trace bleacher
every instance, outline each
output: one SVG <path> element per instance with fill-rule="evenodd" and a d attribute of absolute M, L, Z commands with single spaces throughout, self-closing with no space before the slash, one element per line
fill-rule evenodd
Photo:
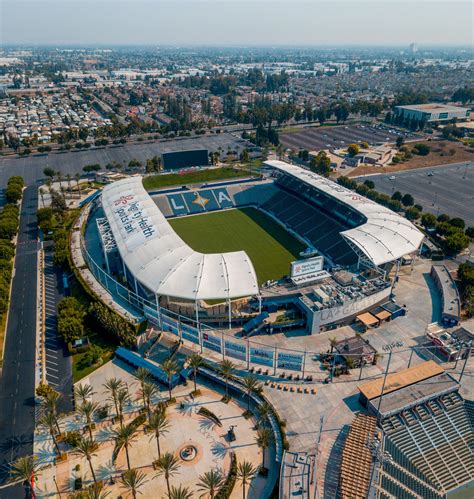
<path fill-rule="evenodd" d="M 311 242 L 313 246 L 331 258 L 335 263 L 343 265 L 350 265 L 356 261 L 356 255 L 340 234 L 340 232 L 348 228 L 336 219 L 331 217 L 313 206 L 308 202 L 284 190 L 281 190 L 275 194 L 268 200 L 261 205 L 261 208 L 274 216 L 282 222 L 290 229 L 294 231 Z"/>
<path fill-rule="evenodd" d="M 472 448 L 474 442 L 472 422 L 464 401 L 457 391 L 455 391 L 424 402 L 384 419 L 382 425 L 385 435 L 385 450 L 393 457 L 393 462 L 384 466 L 383 488 L 390 494 L 396 497 L 443 497 L 449 492 L 466 485 L 474 480 L 474 458 Z M 408 486 L 410 493 L 404 491 Z"/>

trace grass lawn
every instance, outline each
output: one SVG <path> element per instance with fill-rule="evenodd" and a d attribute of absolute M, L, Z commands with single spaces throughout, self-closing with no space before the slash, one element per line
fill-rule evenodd
<path fill-rule="evenodd" d="M 227 167 L 218 168 L 198 170 L 182 174 L 177 173 L 156 175 L 147 177 L 144 178 L 143 183 L 145 189 L 150 190 L 164 187 L 184 185 L 188 184 L 214 181 L 222 179 L 230 179 L 235 178 L 248 177 L 251 175 L 248 171 L 235 169 Z"/>
<path fill-rule="evenodd" d="M 75 383 L 91 373 L 99 367 L 99 365 L 90 365 L 87 361 L 87 352 L 73 354 L 72 359 L 73 363 L 72 367 L 73 381 Z M 112 344 L 104 337 L 98 334 L 94 334 L 88 331 L 87 334 L 91 342 L 92 343 L 99 346 L 103 349 L 102 361 L 102 365 L 109 361 L 113 356 L 117 345 Z"/>
<path fill-rule="evenodd" d="M 290 272 L 290 262 L 299 259 L 299 253 L 306 247 L 291 235 L 287 231 L 265 214 L 254 208 L 246 208 L 222 211 L 208 214 L 177 218 L 169 221 L 174 230 L 178 233 L 187 244 L 195 250 L 204 253 L 217 253 L 243 250 L 248 254 L 255 268 L 259 284 L 271 279 L 278 279 Z"/>

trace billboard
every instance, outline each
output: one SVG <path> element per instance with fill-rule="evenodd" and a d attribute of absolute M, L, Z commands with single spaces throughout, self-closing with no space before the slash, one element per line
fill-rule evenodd
<path fill-rule="evenodd" d="M 162 161 L 164 170 L 174 170 L 199 166 L 207 166 L 209 163 L 208 149 L 194 149 L 196 150 L 179 151 L 163 153 L 162 156 Z"/>
<path fill-rule="evenodd" d="M 295 261 L 291 263 L 291 277 L 297 277 L 320 271 L 323 269 L 324 263 L 324 256 L 318 256 L 303 260 Z"/>

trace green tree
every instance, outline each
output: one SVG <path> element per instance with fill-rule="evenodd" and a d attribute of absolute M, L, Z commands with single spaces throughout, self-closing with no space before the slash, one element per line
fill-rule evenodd
<path fill-rule="evenodd" d="M 161 457 L 160 440 L 160 436 L 165 435 L 169 430 L 170 424 L 165 412 L 160 409 L 156 409 L 151 415 L 149 419 L 148 425 L 148 429 L 153 432 L 153 436 L 155 437 L 157 445 L 158 457 Z"/>
<path fill-rule="evenodd" d="M 166 359 L 161 366 L 167 377 L 169 394 L 169 400 L 173 399 L 172 398 L 172 381 L 173 375 L 177 373 L 178 369 L 178 367 L 176 363 L 171 359 Z"/>
<path fill-rule="evenodd" d="M 61 453 L 56 437 L 56 425 L 57 421 L 55 415 L 50 412 L 46 412 L 41 418 L 39 422 L 39 426 L 44 428 L 48 430 L 52 439 L 57 452 L 58 456 L 62 454 Z"/>
<path fill-rule="evenodd" d="M 92 429 L 93 419 L 99 407 L 98 403 L 86 400 L 77 408 L 77 411 L 80 416 L 84 417 L 86 421 L 90 439 L 93 440 Z"/>
<path fill-rule="evenodd" d="M 347 149 L 348 155 L 351 157 L 353 157 L 357 155 L 360 151 L 360 149 L 358 145 L 356 144 L 350 144 Z"/>
<path fill-rule="evenodd" d="M 125 405 L 129 404 L 131 399 L 128 391 L 126 387 L 123 387 L 118 390 L 117 395 L 117 402 L 118 406 L 119 414 L 120 425 L 123 426 L 123 410 L 124 412 Z"/>
<path fill-rule="evenodd" d="M 178 471 L 180 467 L 179 459 L 169 452 L 165 452 L 167 453 L 162 454 L 159 459 L 155 462 L 158 471 L 157 476 L 164 476 L 167 486 L 168 496 L 172 495 L 171 494 L 170 485 L 170 477 L 174 476 Z"/>
<path fill-rule="evenodd" d="M 226 359 L 225 359 L 220 362 L 219 367 L 220 372 L 224 378 L 225 382 L 225 396 L 226 400 L 229 399 L 228 388 L 228 382 L 230 378 L 231 378 L 235 368 L 235 366 L 230 360 Z"/>
<path fill-rule="evenodd" d="M 265 470 L 265 451 L 269 446 L 273 439 L 273 433 L 271 429 L 266 427 L 260 427 L 257 431 L 257 435 L 255 439 L 258 446 L 262 451 L 262 469 Z"/>
<path fill-rule="evenodd" d="M 444 245 L 445 249 L 447 252 L 456 254 L 460 252 L 468 247 L 470 243 L 470 238 L 461 232 L 460 232 L 449 235 L 445 238 Z"/>
<path fill-rule="evenodd" d="M 133 499 L 136 499 L 137 493 L 140 494 L 142 493 L 138 490 L 148 481 L 144 473 L 135 469 L 129 469 L 124 472 L 120 479 L 121 486 L 130 492 L 131 492 Z"/>
<path fill-rule="evenodd" d="M 436 216 L 430 213 L 424 213 L 421 218 L 421 222 L 424 227 L 427 228 L 432 228 L 436 227 Z"/>
<path fill-rule="evenodd" d="M 197 389 L 197 372 L 200 366 L 201 367 L 204 363 L 204 359 L 198 354 L 193 354 L 189 357 L 188 358 L 188 362 L 189 366 L 193 369 L 194 390 L 196 393 Z"/>
<path fill-rule="evenodd" d="M 16 459 L 10 469 L 9 475 L 10 473 L 9 482 L 16 482 L 21 481 L 24 483 L 28 484 L 29 490 L 29 497 L 36 497 L 34 490 L 34 485 L 35 477 L 37 477 L 39 472 L 39 466 L 37 461 L 37 457 L 29 456 L 24 456 Z"/>
<path fill-rule="evenodd" d="M 369 180 L 365 180 L 364 182 L 364 186 L 365 185 L 370 189 L 374 189 L 375 187 L 375 185 L 373 181 Z"/>
<path fill-rule="evenodd" d="M 94 469 L 92 463 L 92 459 L 96 454 L 99 447 L 99 444 L 93 440 L 88 438 L 82 437 L 77 444 L 74 453 L 86 459 L 88 462 L 93 479 L 94 483 L 97 484 L 97 481 Z"/>
<path fill-rule="evenodd" d="M 131 467 L 130 464 L 129 449 L 131 445 L 135 440 L 137 436 L 137 429 L 131 424 L 121 426 L 118 430 L 113 431 L 113 436 L 116 443 L 117 448 L 124 448 L 125 450 L 127 466 L 130 471 Z"/>
<path fill-rule="evenodd" d="M 169 499 L 191 499 L 193 496 L 192 492 L 190 491 L 188 487 L 184 487 L 181 485 L 177 486 L 179 487 L 171 486 L 171 488 L 169 494 Z"/>
<path fill-rule="evenodd" d="M 250 412 L 250 406 L 251 394 L 259 389 L 260 385 L 256 376 L 252 374 L 247 376 L 243 378 L 243 383 L 247 396 L 247 412 Z"/>
<path fill-rule="evenodd" d="M 401 200 L 402 204 L 407 207 L 415 205 L 414 204 L 414 199 L 412 195 L 407 193 L 407 194 L 404 195 Z"/>
<path fill-rule="evenodd" d="M 237 470 L 237 478 L 242 484 L 242 495 L 243 499 L 247 498 L 246 497 L 246 488 L 251 482 L 257 473 L 257 469 L 253 467 L 251 463 L 247 461 L 242 461 L 244 462 L 238 463 Z"/>
<path fill-rule="evenodd" d="M 74 395 L 76 399 L 76 403 L 83 404 L 89 400 L 92 396 L 95 393 L 91 385 L 87 384 L 78 384 L 74 389 Z"/>
<path fill-rule="evenodd" d="M 221 486 L 223 485 L 224 481 L 223 477 L 221 472 L 216 470 L 211 470 L 199 476 L 199 480 L 197 484 L 198 490 L 203 491 L 209 494 L 211 499 L 213 499 Z"/>
<path fill-rule="evenodd" d="M 139 367 L 134 373 L 134 377 L 139 381 L 141 390 L 143 403 L 143 406 L 145 409 L 146 405 L 145 398 L 143 392 L 145 383 L 151 380 L 151 375 L 149 370 L 143 367 Z"/>
<path fill-rule="evenodd" d="M 410 207 L 405 211 L 405 215 L 408 220 L 415 220 L 419 218 L 420 216 L 420 211 L 416 208 L 414 207 Z"/>
<path fill-rule="evenodd" d="M 109 395 L 108 397 L 110 401 L 112 401 L 114 405 L 117 417 L 119 418 L 118 395 L 119 390 L 124 386 L 123 380 L 118 379 L 114 377 L 107 379 L 103 386 L 107 391 Z"/>
<path fill-rule="evenodd" d="M 402 146 L 403 146 L 405 142 L 405 138 L 402 136 L 398 136 L 396 140 L 396 145 L 399 150 Z"/>

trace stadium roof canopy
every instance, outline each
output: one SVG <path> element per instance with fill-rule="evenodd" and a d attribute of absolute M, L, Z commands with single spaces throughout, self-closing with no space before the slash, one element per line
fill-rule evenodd
<path fill-rule="evenodd" d="M 102 195 L 102 205 L 117 245 L 118 250 L 126 266 L 136 279 L 145 287 L 158 295 L 193 300 L 227 299 L 258 294 L 257 277 L 251 260 L 244 251 L 215 254 L 204 254 L 194 251 L 177 235 L 144 188 L 141 177 L 131 177 L 105 186 Z"/>
<path fill-rule="evenodd" d="M 268 166 L 294 177 L 350 207 L 365 217 L 366 222 L 357 227 L 341 232 L 342 236 L 350 243 L 358 248 L 376 265 L 381 265 L 398 259 L 417 250 L 425 237 L 410 221 L 391 210 L 364 197 L 336 183 L 306 169 L 280 161 L 265 161 Z"/>

